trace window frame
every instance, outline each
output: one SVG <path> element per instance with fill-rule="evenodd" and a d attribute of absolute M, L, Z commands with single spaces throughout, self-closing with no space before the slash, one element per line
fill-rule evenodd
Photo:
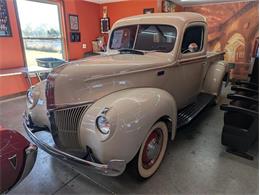
<path fill-rule="evenodd" d="M 205 48 L 205 39 L 206 27 L 204 23 L 193 23 L 189 25 L 185 28 L 185 29 L 183 33 L 182 42 L 181 40 L 180 49 L 180 54 L 186 56 L 194 54 L 199 54 L 203 52 Z M 195 52 L 183 53 L 182 50 L 182 45 L 185 39 L 185 35 L 186 31 L 190 28 L 194 28 L 192 27 L 201 27 L 202 29 L 202 31 L 201 42 L 199 50 Z"/>
<path fill-rule="evenodd" d="M 58 14 L 59 26 L 60 32 L 60 36 L 61 37 L 57 38 L 61 40 L 62 58 L 63 60 L 70 61 L 68 48 L 69 37 L 67 37 L 66 23 L 64 15 L 65 10 L 64 9 L 64 5 L 63 1 L 51 0 L 53 1 L 47 0 L 27 0 L 29 1 L 39 3 L 55 5 L 57 6 Z M 20 37 L 20 42 L 22 49 L 22 53 L 23 57 L 24 67 L 30 67 L 30 65 L 26 62 L 28 61 L 26 55 L 26 49 L 24 43 L 22 32 L 21 24 L 19 16 L 18 5 L 17 1 L 20 1 L 18 0 L 14 0 L 15 15 L 16 15 L 18 29 L 18 33 Z"/>

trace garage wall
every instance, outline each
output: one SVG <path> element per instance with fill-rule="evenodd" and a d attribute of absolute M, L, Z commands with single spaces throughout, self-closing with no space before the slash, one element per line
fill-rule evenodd
<path fill-rule="evenodd" d="M 69 39 L 70 35 L 69 22 L 69 14 L 71 14 L 78 15 L 79 19 L 79 30 L 81 34 L 81 42 L 79 42 L 73 43 L 69 41 L 68 44 L 68 48 L 69 60 L 73 60 L 78 59 L 83 57 L 85 52 L 93 51 L 92 50 L 92 40 L 94 40 L 99 36 L 100 32 L 100 24 L 99 26 L 100 18 L 99 19 L 100 15 L 99 16 L 100 9 L 100 5 L 98 4 L 93 3 L 79 0 L 63 0 L 64 4 L 66 23 L 67 36 Z M 86 49 L 83 49 L 81 45 L 85 43 L 87 45 Z"/>
<path fill-rule="evenodd" d="M 16 75 L 8 76 L 0 76 L 0 98 L 3 97 L 13 95 L 24 92 L 28 89 L 28 84 L 23 75 L 21 74 L 14 74 Z M 38 82 L 38 81 L 35 77 L 31 79 L 34 84 Z"/>
<path fill-rule="evenodd" d="M 126 17 L 143 14 L 143 9 L 154 8 L 154 13 L 161 12 L 162 8 L 162 1 L 164 0 L 128 0 L 126 1 L 122 1 L 110 3 L 108 3 L 100 5 L 100 18 L 103 18 L 103 7 L 107 7 L 108 15 L 108 16 L 110 20 L 110 26 L 112 29 L 113 24 L 118 20 Z M 176 5 L 176 9 L 175 7 L 176 12 L 183 11 L 183 7 Z M 104 35 L 106 42 L 108 39 L 108 34 L 103 34 L 103 37 Z"/>
<path fill-rule="evenodd" d="M 24 66 L 24 61 L 22 47 L 19 34 L 14 5 L 14 1 L 12 0 L 7 0 L 7 4 L 9 16 L 10 24 L 12 32 L 12 37 L 1 37 L 0 40 L 0 70 L 14 68 L 19 68 Z M 20 74 L 11 76 L 7 75 L 2 75 L 1 73 L 0 78 L 0 97 L 9 95 L 25 91 L 27 89 L 28 85 L 26 81 L 22 75 Z"/>
<path fill-rule="evenodd" d="M 103 7 L 106 6 L 108 11 L 108 16 L 110 19 L 111 26 L 118 20 L 125 17 L 129 17 L 130 16 L 143 14 L 143 10 L 146 9 L 150 8 L 154 8 L 155 13 L 157 12 L 161 12 L 162 2 L 162 0 L 129 0 L 127 1 L 121 1 L 112 3 L 102 4 L 100 10 L 100 17 L 102 18 L 103 14 L 102 16 Z M 183 9 L 181 6 L 177 5 L 176 6 L 175 10 L 178 11 L 182 11 Z"/>
<path fill-rule="evenodd" d="M 199 6 L 186 7 L 184 11 L 188 11 L 197 12 L 203 14 L 207 18 L 209 29 L 209 50 L 214 51 L 226 51 L 225 60 L 236 64 L 235 70 L 232 70 L 231 77 L 237 79 L 246 79 L 248 74 L 249 68 L 249 64 L 251 60 L 253 49 L 254 51 L 255 42 L 258 36 L 259 22 L 259 1 L 249 1 L 247 2 L 236 2 L 228 3 L 214 4 Z"/>
<path fill-rule="evenodd" d="M 154 12 L 158 12 L 158 0 L 132 0 L 130 1 L 126 1 L 118 2 L 103 4 L 101 5 L 100 14 L 101 19 L 103 15 L 102 16 L 103 7 L 106 6 L 108 11 L 108 16 L 110 19 L 111 26 L 118 20 L 125 17 L 136 15 L 143 14 L 143 9 L 148 8 L 154 8 Z"/>
<path fill-rule="evenodd" d="M 7 4 L 9 15 L 10 22 L 12 33 L 12 37 L 1 37 L 0 40 L 0 69 L 12 68 L 24 66 L 24 61 L 23 57 L 22 50 L 18 28 L 17 24 L 16 17 L 13 0 L 7 0 Z"/>
<path fill-rule="evenodd" d="M 63 3 L 65 12 L 67 36 L 69 37 L 70 30 L 69 29 L 69 14 L 74 14 L 79 16 L 79 21 L 81 36 L 81 42 L 75 43 L 68 42 L 68 52 L 69 60 L 77 59 L 83 57 L 84 53 L 92 50 L 91 41 L 95 39 L 99 34 L 100 30 L 99 25 L 99 17 L 100 5 L 91 2 L 81 1 L 63 0 Z M 24 60 L 22 48 L 18 27 L 14 5 L 14 0 L 7 0 L 7 4 L 8 8 L 11 27 L 12 33 L 12 37 L 0 37 L 0 69 L 6 69 L 13 68 L 24 67 Z M 82 46 L 83 42 L 87 44 L 87 48 L 83 50 Z"/>
<path fill-rule="evenodd" d="M 12 33 L 12 37 L 0 37 L 0 42 L 0 97 L 7 96 L 18 93 L 26 91 L 28 87 L 28 85 L 23 75 L 16 72 L 18 71 L 12 68 L 22 68 L 25 66 L 23 52 L 18 29 L 18 24 L 16 18 L 14 0 L 7 0 L 7 3 Z M 74 14 L 79 16 L 79 21 L 81 36 L 81 42 L 77 43 L 71 43 L 69 40 L 67 47 L 68 47 L 68 51 L 67 55 L 69 60 L 74 60 L 83 57 L 84 53 L 92 50 L 91 41 L 95 39 L 100 33 L 99 21 L 100 9 L 100 5 L 94 3 L 83 1 L 75 0 L 54 0 L 58 2 L 63 2 L 62 4 L 64 7 L 65 12 L 63 16 L 66 28 L 67 37 L 69 37 L 69 14 Z M 83 42 L 87 44 L 87 48 L 83 50 L 82 46 Z M 12 75 L 13 71 L 15 71 L 16 74 Z"/>

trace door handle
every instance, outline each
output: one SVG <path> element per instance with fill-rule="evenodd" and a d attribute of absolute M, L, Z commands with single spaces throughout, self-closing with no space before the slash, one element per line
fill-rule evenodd
<path fill-rule="evenodd" d="M 163 76 L 165 72 L 163 69 L 162 71 L 158 71 L 157 74 L 157 76 Z"/>

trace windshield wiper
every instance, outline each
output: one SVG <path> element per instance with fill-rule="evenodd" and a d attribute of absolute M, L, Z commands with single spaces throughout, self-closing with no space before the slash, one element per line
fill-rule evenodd
<path fill-rule="evenodd" d="M 119 50 L 120 54 L 133 54 L 140 55 L 144 55 L 144 52 L 138 50 L 132 49 L 121 49 Z"/>

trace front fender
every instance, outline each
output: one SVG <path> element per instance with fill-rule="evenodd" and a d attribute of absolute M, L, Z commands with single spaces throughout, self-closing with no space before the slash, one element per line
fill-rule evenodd
<path fill-rule="evenodd" d="M 122 159 L 129 163 L 138 151 L 145 137 L 152 126 L 156 121 L 162 117 L 169 117 L 172 122 L 172 138 L 174 138 L 176 126 L 177 110 L 175 101 L 169 93 L 163 90 L 155 88 L 136 88 L 134 89 L 129 89 L 116 92 L 102 98 L 93 104 L 86 112 L 82 119 L 79 135 L 82 147 L 86 147 L 87 146 L 91 148 L 93 153 L 97 159 L 103 163 L 107 162 L 111 159 Z M 106 107 L 109 109 L 106 115 L 111 125 L 111 131 L 109 135 L 102 134 L 96 127 L 96 119 Z"/>
<path fill-rule="evenodd" d="M 30 117 L 34 125 L 38 127 L 46 127 L 46 126 L 50 128 L 50 125 L 49 120 L 47 114 L 46 98 L 45 93 L 46 80 L 40 82 L 35 85 L 33 90 L 38 92 L 36 100 L 35 98 L 36 104 L 33 108 L 29 108 L 28 100 L 25 101 L 27 101 L 27 105 L 25 111 Z"/>
<path fill-rule="evenodd" d="M 227 71 L 227 62 L 223 61 L 219 61 L 209 66 L 203 85 L 202 92 L 203 92 L 217 96 L 219 95 L 221 88 L 223 79 Z"/>

